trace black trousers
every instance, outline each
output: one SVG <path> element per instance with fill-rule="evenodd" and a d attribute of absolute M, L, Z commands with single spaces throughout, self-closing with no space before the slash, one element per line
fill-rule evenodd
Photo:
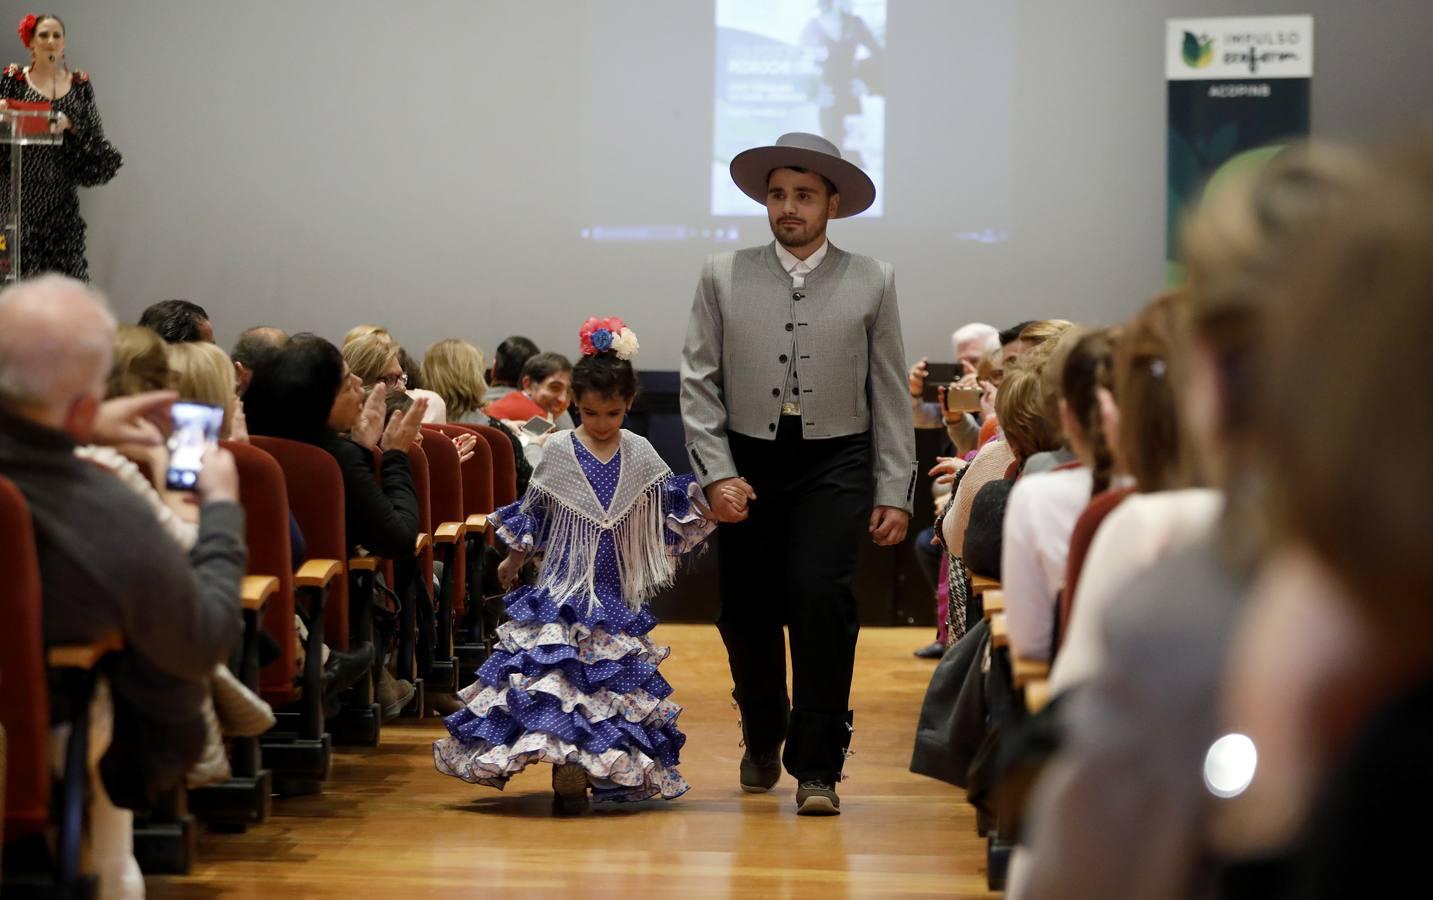
<path fill-rule="evenodd" d="M 737 468 L 758 493 L 745 522 L 721 525 L 719 559 L 721 610 L 717 624 L 726 646 L 749 750 L 758 753 L 774 751 L 784 740 L 783 766 L 798 780 L 836 781 L 852 734 L 849 697 L 859 625 L 853 582 L 858 549 L 867 532 L 874 491 L 870 435 L 804 441 L 799 417 L 783 416 L 774 443 L 731 433 L 729 441 Z M 793 691 L 787 700 L 785 625 L 789 627 Z"/>

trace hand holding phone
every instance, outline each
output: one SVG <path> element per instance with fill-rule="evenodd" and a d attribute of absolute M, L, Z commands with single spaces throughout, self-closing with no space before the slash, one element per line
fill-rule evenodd
<path fill-rule="evenodd" d="M 521 430 L 530 437 L 539 437 L 555 429 L 555 424 L 542 417 L 536 416 L 524 423 Z"/>
<path fill-rule="evenodd" d="M 938 392 L 939 388 L 954 382 L 962 376 L 964 371 L 963 365 L 959 363 L 926 363 L 927 373 L 921 398 L 926 402 L 938 402 Z"/>
<path fill-rule="evenodd" d="M 166 476 L 166 485 L 170 490 L 193 491 L 198 487 L 207 451 L 217 447 L 219 431 L 223 420 L 224 408 L 190 401 L 177 401 L 171 407 L 172 430 L 168 440 L 169 464 Z"/>

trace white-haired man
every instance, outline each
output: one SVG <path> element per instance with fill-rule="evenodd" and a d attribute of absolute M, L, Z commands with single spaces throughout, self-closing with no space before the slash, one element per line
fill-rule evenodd
<path fill-rule="evenodd" d="M 208 692 L 208 674 L 228 656 L 243 627 L 237 585 L 246 564 L 243 513 L 237 502 L 238 480 L 232 455 L 217 449 L 207 453 L 197 491 L 201 506 L 200 531 L 193 557 L 226 560 L 233 584 L 201 586 L 184 551 L 170 538 L 144 500 L 115 477 L 74 455 L 77 444 L 158 435 L 139 415 L 169 405 L 173 393 L 103 403 L 104 384 L 112 362 L 115 322 L 99 295 L 77 280 L 51 274 L 0 291 L 0 472 L 24 494 L 33 522 L 41 580 L 43 637 L 46 643 L 88 643 L 118 631 L 125 645 L 109 672 L 114 727 L 91 812 L 92 859 L 105 896 L 143 896 L 143 883 L 129 848 L 130 815 L 114 806 L 138 807 L 175 783 L 200 755 L 206 737 L 201 705 Z M 68 719 L 64 690 L 51 691 L 52 721 Z"/>

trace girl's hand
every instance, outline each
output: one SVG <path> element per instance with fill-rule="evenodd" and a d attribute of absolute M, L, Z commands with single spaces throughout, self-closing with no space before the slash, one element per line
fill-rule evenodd
<path fill-rule="evenodd" d="M 516 586 L 526 555 L 510 551 L 507 557 L 498 566 L 498 577 L 500 585 L 506 590 L 510 590 Z"/>

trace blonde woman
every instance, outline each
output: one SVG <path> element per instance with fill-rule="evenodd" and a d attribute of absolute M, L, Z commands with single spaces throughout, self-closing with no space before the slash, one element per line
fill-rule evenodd
<path fill-rule="evenodd" d="M 183 399 L 224 408 L 224 416 L 220 431 L 221 439 L 248 442 L 248 435 L 242 405 L 237 395 L 235 370 L 229 356 L 215 344 L 204 342 L 190 342 L 168 345 L 167 356 L 173 379 L 173 385 Z"/>
<path fill-rule="evenodd" d="M 381 382 L 387 387 L 387 393 L 404 392 L 416 400 L 420 397 L 428 398 L 428 406 L 423 418 L 424 424 L 448 422 L 448 411 L 441 395 L 431 390 L 410 389 L 400 359 L 401 347 L 386 330 L 376 326 L 358 326 L 348 332 L 342 350 L 343 358 L 351 373 L 359 378 L 365 391 Z M 373 329 L 364 334 L 363 329 Z"/>
<path fill-rule="evenodd" d="M 425 384 L 440 397 L 447 407 L 448 421 L 460 424 L 475 424 L 500 428 L 513 444 L 518 490 L 524 492 L 532 473 L 532 466 L 524 455 L 521 442 L 511 430 L 484 412 L 481 407 L 486 402 L 487 384 L 484 374 L 486 367 L 484 356 L 479 348 L 461 339 L 445 339 L 429 347 L 423 358 L 421 372 Z"/>

